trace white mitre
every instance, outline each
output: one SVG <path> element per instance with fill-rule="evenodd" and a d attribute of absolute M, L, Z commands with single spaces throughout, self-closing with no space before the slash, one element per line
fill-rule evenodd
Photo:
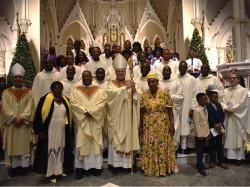
<path fill-rule="evenodd" d="M 15 75 L 19 75 L 24 76 L 25 74 L 25 69 L 22 67 L 24 66 L 22 66 L 18 63 L 17 63 L 12 67 L 11 72 L 15 77 Z"/>
<path fill-rule="evenodd" d="M 126 69 L 127 67 L 128 62 L 127 61 L 121 54 L 117 54 L 114 59 L 113 64 L 114 69 Z"/>

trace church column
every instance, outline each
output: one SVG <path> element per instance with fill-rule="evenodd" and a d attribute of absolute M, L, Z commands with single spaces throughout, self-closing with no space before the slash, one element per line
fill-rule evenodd
<path fill-rule="evenodd" d="M 234 23 L 233 28 L 233 41 L 234 39 L 235 48 L 236 62 L 244 61 L 246 58 L 246 25 L 245 6 L 245 0 L 233 0 L 233 19 Z"/>
<path fill-rule="evenodd" d="M 204 32 L 202 27 L 204 19 L 203 21 L 203 11 L 204 7 L 202 5 L 206 4 L 204 0 L 193 0 L 193 19 L 191 21 L 192 25 L 193 23 L 194 28 L 197 28 L 201 37 L 202 37 L 203 33 Z"/>

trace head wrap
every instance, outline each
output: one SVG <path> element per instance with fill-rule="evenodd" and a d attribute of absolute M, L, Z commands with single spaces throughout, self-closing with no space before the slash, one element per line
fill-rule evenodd
<path fill-rule="evenodd" d="M 147 75 L 147 79 L 153 78 L 159 80 L 158 75 L 155 73 L 150 73 Z"/>
<path fill-rule="evenodd" d="M 121 54 L 117 54 L 115 58 L 114 59 L 113 65 L 114 69 L 126 69 L 127 67 L 128 62 L 127 61 Z"/>
<path fill-rule="evenodd" d="M 24 66 L 22 66 L 18 63 L 17 63 L 12 67 L 11 72 L 15 77 L 15 75 L 19 75 L 24 76 L 25 74 L 25 69 L 22 67 Z"/>

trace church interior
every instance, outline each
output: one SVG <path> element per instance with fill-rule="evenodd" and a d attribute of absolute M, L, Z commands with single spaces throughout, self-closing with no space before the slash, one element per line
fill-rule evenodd
<path fill-rule="evenodd" d="M 0 0 L 0 86 L 10 71 L 20 32 L 26 34 L 36 72 L 42 71 L 43 65 L 43 57 L 48 55 L 50 47 L 54 47 L 57 56 L 62 55 L 66 56 L 67 51 L 74 51 L 74 42 L 80 39 L 81 49 L 89 55 L 89 48 L 98 45 L 103 54 L 105 44 L 118 45 L 123 50 L 125 41 L 128 40 L 132 43 L 139 42 L 144 50 L 147 45 L 153 48 L 158 45 L 163 49 L 169 49 L 170 52 L 179 54 L 179 61 L 186 61 L 190 56 L 190 47 L 194 29 L 198 29 L 206 54 L 211 72 L 221 80 L 226 88 L 225 78 L 232 69 L 236 67 L 248 90 L 247 99 L 249 103 L 250 93 L 250 0 Z M 206 179 L 202 178 L 197 174 L 195 166 L 196 155 L 193 151 L 190 155 L 176 153 L 177 163 L 180 167 L 180 174 L 170 177 L 146 178 L 140 173 L 113 175 L 105 171 L 100 177 L 93 176 L 85 177 L 80 181 L 74 180 L 74 176 L 70 175 L 63 179 L 59 185 L 65 185 L 69 186 L 76 185 L 97 185 L 111 187 L 141 185 L 149 186 L 176 185 L 190 186 L 245 185 L 250 185 L 249 168 L 249 154 L 243 165 L 237 167 L 229 163 L 230 167 L 229 172 L 224 172 L 218 167 L 211 172 Z M 44 185 L 41 175 L 33 173 L 23 178 L 8 178 L 0 159 L 0 185 Z M 106 159 L 103 169 L 107 170 L 108 165 Z M 248 133 L 247 141 L 250 146 L 250 138 Z"/>
<path fill-rule="evenodd" d="M 3 75 L 8 73 L 15 49 L 17 40 L 17 17 L 22 31 L 26 33 L 30 46 L 35 67 L 39 72 L 42 53 L 47 53 L 49 46 L 54 46 L 57 54 L 65 55 L 67 47 L 72 48 L 75 40 L 81 40 L 82 48 L 86 50 L 94 43 L 98 43 L 102 51 L 105 43 L 117 44 L 123 46 L 124 40 L 130 40 L 132 43 L 138 41 L 144 46 L 148 45 L 153 46 L 158 43 L 174 52 L 179 52 L 181 60 L 186 60 L 194 28 L 197 28 L 203 40 L 207 56 L 212 70 L 216 71 L 218 65 L 224 64 L 230 62 L 244 62 L 250 60 L 250 0 L 244 0 L 155 0 L 46 0 L 42 0 L 38 1 L 34 0 L 1 0 L 0 15 L 0 74 Z"/>

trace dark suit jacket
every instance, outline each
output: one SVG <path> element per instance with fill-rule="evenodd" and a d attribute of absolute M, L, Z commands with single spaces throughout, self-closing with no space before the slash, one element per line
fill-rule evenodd
<path fill-rule="evenodd" d="M 218 103 L 216 104 L 217 110 L 217 112 L 211 103 L 210 102 L 207 106 L 208 115 L 209 127 L 209 128 L 213 128 L 215 124 L 219 123 L 221 122 L 223 127 L 225 128 L 223 124 L 225 116 L 224 112 L 221 105 Z"/>

